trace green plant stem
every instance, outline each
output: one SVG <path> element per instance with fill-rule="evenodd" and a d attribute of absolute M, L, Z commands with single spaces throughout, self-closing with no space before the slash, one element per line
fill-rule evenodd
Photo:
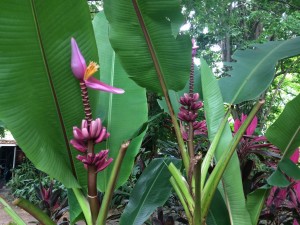
<path fill-rule="evenodd" d="M 168 92 L 168 89 L 158 60 L 156 56 L 156 54 L 152 44 L 150 36 L 146 28 L 145 23 L 138 7 L 137 1 L 136 0 L 132 0 L 133 5 L 139 21 L 143 33 L 147 44 L 149 49 L 149 52 L 153 61 L 155 69 L 157 73 L 158 79 L 159 80 L 163 95 L 164 95 L 174 128 L 179 148 L 187 175 L 188 175 L 189 163 L 189 157 L 182 136 L 178 122 L 172 106 Z"/>
<path fill-rule="evenodd" d="M 92 218 L 93 225 L 96 222 L 100 207 L 100 204 L 98 198 L 97 183 L 97 179 L 96 166 L 94 165 L 90 165 L 92 166 L 88 166 L 88 195 L 87 195 L 90 207 Z M 89 140 L 88 143 L 88 154 L 90 154 L 94 155 L 94 144 L 92 140 Z"/>
<path fill-rule="evenodd" d="M 75 196 L 83 212 L 87 225 L 92 225 L 92 218 L 89 204 L 87 200 L 81 190 L 77 188 L 74 188 L 72 189 Z"/>
<path fill-rule="evenodd" d="M 15 223 L 17 223 L 17 225 L 26 225 L 26 224 L 22 218 L 10 207 L 4 199 L 0 196 L 0 202 L 3 206 L 3 210 L 12 218 Z"/>
<path fill-rule="evenodd" d="M 201 160 L 202 162 L 201 156 L 197 156 L 195 157 L 197 161 L 194 169 L 195 187 L 195 207 L 193 217 L 193 225 L 202 225 L 201 218 Z"/>
<path fill-rule="evenodd" d="M 189 164 L 188 177 L 188 182 L 190 189 L 191 194 L 194 195 L 194 188 L 195 188 L 194 184 L 193 173 L 195 164 L 194 159 L 194 142 L 193 144 L 194 138 L 194 133 L 193 122 L 190 122 L 188 123 L 189 127 L 188 138 L 187 143 L 190 160 Z"/>
<path fill-rule="evenodd" d="M 225 127 L 228 121 L 229 116 L 231 112 L 230 108 L 225 115 L 215 136 L 207 152 L 202 163 L 201 174 L 202 174 L 201 179 L 201 189 L 203 189 L 205 181 L 210 164 L 213 158 L 215 152 L 217 148 L 221 137 Z"/>
<path fill-rule="evenodd" d="M 193 122 L 190 122 L 188 123 L 189 127 L 188 139 L 187 142 L 188 150 L 190 158 L 191 160 L 194 156 L 194 142 L 193 144 L 194 137 L 194 133 Z"/>
<path fill-rule="evenodd" d="M 187 204 L 186 200 L 177 183 L 174 178 L 175 177 L 171 177 L 170 180 L 171 183 L 181 203 L 184 209 L 184 210 L 189 222 L 189 224 L 192 224 L 192 216 L 189 208 Z"/>
<path fill-rule="evenodd" d="M 167 167 L 172 175 L 173 178 L 176 183 L 177 186 L 182 194 L 182 195 L 184 198 L 188 208 L 191 214 L 192 215 L 194 211 L 194 201 L 191 194 L 189 190 L 189 186 L 185 179 L 180 172 L 173 163 L 169 163 L 171 164 Z"/>
<path fill-rule="evenodd" d="M 96 223 L 96 225 L 105 225 L 108 212 L 110 204 L 113 194 L 117 180 L 121 166 L 122 163 L 126 152 L 128 147 L 129 147 L 130 141 L 126 141 L 121 145 L 118 156 L 117 157 L 109 179 L 105 194 L 103 199 L 98 217 Z"/>
<path fill-rule="evenodd" d="M 37 207 L 27 200 L 22 198 L 20 198 L 13 201 L 13 204 L 18 206 L 19 207 L 23 209 L 39 221 L 40 223 L 48 225 L 56 225 L 56 223 L 50 219 L 48 215 L 41 210 L 41 209 Z"/>
<path fill-rule="evenodd" d="M 245 121 L 241 126 L 238 131 L 229 145 L 228 149 L 221 157 L 210 176 L 207 181 L 204 187 L 202 197 L 201 203 L 202 213 L 202 221 L 204 221 L 207 215 L 210 205 L 218 184 L 219 183 L 226 168 L 230 160 L 244 133 L 247 128 L 258 111 L 265 101 L 264 100 L 260 100 L 253 108 Z"/>

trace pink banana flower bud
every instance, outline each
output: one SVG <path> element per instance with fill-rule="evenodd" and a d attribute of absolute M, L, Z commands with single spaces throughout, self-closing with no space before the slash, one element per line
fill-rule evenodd
<path fill-rule="evenodd" d="M 96 173 L 97 173 L 103 170 L 107 167 L 109 166 L 109 164 L 114 160 L 111 158 L 107 159 L 109 151 L 107 150 L 103 150 L 96 154 L 89 153 L 86 155 L 85 156 L 79 155 L 76 158 L 83 163 L 85 168 L 87 169 L 88 166 L 96 166 Z"/>
<path fill-rule="evenodd" d="M 108 92 L 116 94 L 120 94 L 124 93 L 124 90 L 122 89 L 111 86 L 100 81 L 93 77 L 91 76 L 98 71 L 99 67 L 99 65 L 94 62 L 90 62 L 88 66 L 86 66 L 86 63 L 84 58 L 80 51 L 80 50 L 75 39 L 71 37 L 71 54 L 72 52 L 71 61 L 71 68 L 74 75 L 78 80 L 83 81 L 86 85 L 89 88 L 101 91 Z"/>
<path fill-rule="evenodd" d="M 83 120 L 82 123 L 81 128 L 75 127 L 73 127 L 73 134 L 74 138 L 70 142 L 73 146 L 76 149 L 82 152 L 86 152 L 87 148 L 87 143 L 90 139 L 91 140 L 95 143 L 99 143 L 106 140 L 109 136 L 110 135 L 107 131 L 107 129 L 103 126 L 100 118 L 95 119 L 97 120 L 92 120 L 90 125 L 88 128 L 88 124 L 86 120 Z"/>

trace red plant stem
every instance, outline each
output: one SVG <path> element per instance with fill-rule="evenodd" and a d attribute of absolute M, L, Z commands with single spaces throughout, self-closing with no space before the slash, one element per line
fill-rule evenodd
<path fill-rule="evenodd" d="M 87 195 L 91 211 L 92 219 L 93 223 L 95 223 L 96 222 L 98 213 L 100 208 L 100 204 L 98 198 L 97 183 L 97 179 L 96 166 L 94 165 L 90 165 L 92 166 L 88 166 L 88 195 Z M 94 155 L 94 144 L 92 140 L 89 140 L 88 143 L 88 154 L 90 153 Z"/>
<path fill-rule="evenodd" d="M 190 71 L 189 87 L 189 93 L 192 94 L 194 93 L 194 56 L 192 56 L 192 59 Z"/>
<path fill-rule="evenodd" d="M 85 115 L 85 119 L 87 120 L 88 124 L 89 126 L 92 120 L 92 113 L 89 100 L 88 91 L 85 83 L 83 82 L 85 81 L 80 81 L 80 86 L 82 99 Z"/>
<path fill-rule="evenodd" d="M 88 195 L 87 195 L 90 207 L 92 218 L 93 224 L 95 224 L 100 207 L 100 204 L 98 199 L 97 182 L 97 178 L 96 167 L 95 165 L 91 165 L 89 166 L 88 167 Z M 89 100 L 88 91 L 86 85 L 83 81 L 80 81 L 80 86 L 83 105 L 84 110 L 85 114 L 85 119 L 87 120 L 88 126 L 89 127 L 92 120 L 92 113 Z M 88 142 L 88 148 L 87 152 L 88 154 L 92 154 L 94 157 L 94 143 L 91 139 Z"/>

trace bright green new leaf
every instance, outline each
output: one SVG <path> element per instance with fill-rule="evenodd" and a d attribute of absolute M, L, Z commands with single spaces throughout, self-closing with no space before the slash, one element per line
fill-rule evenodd
<path fill-rule="evenodd" d="M 225 196 L 227 205 L 231 220 L 231 224 L 240 225 L 249 225 L 251 222 L 249 214 L 247 210 L 244 195 L 241 177 L 239 161 L 236 153 L 234 153 L 226 169 L 222 179 L 223 188 L 225 191 Z M 206 118 L 208 130 L 209 138 L 212 141 L 214 138 L 216 133 L 219 128 L 221 122 L 225 115 L 225 111 L 222 97 L 217 81 L 212 72 L 205 61 L 201 59 L 201 74 L 202 86 L 204 98 L 204 107 L 206 114 Z M 219 141 L 217 149 L 215 153 L 216 160 L 218 160 L 226 150 L 226 148 L 229 144 L 232 139 L 232 134 L 229 125 L 227 124 Z"/>
<path fill-rule="evenodd" d="M 133 189 L 128 203 L 121 217 L 120 225 L 142 225 L 149 217 L 154 211 L 158 207 L 163 205 L 167 200 L 171 192 L 172 188 L 171 184 L 169 181 L 171 174 L 169 171 L 167 166 L 172 162 L 178 169 L 181 164 L 181 160 L 168 158 L 168 159 L 158 158 L 153 160 L 146 168 L 143 172 L 141 176 Z"/>
<path fill-rule="evenodd" d="M 62 182 L 66 187 L 79 187 L 76 177 L 81 185 L 86 185 L 86 171 L 79 161 L 75 159 L 78 152 L 71 147 L 69 142 L 72 137 L 72 126 L 79 126 L 84 116 L 78 80 L 74 78 L 70 66 L 71 52 L 70 41 L 71 37 L 76 38 L 80 48 L 87 61 L 91 60 L 98 61 L 98 56 L 87 2 L 82 0 L 66 1 L 53 0 L 49 1 L 25 0 L 21 1 L 13 0 L 1 0 L 0 5 L 0 28 L 1 32 L 0 39 L 0 118 L 15 137 L 16 141 L 36 167 Z M 95 103 L 96 92 L 92 92 L 90 98 L 91 104 Z"/>
<path fill-rule="evenodd" d="M 115 95 L 108 93 L 102 93 L 96 108 L 97 113 L 103 118 L 105 118 L 104 123 L 110 133 L 110 139 L 99 147 L 101 149 L 109 149 L 109 157 L 116 158 L 119 152 L 120 147 L 123 141 L 131 139 L 136 132 L 140 128 L 142 124 L 148 120 L 147 115 L 147 102 L 145 89 L 138 86 L 130 79 L 122 67 L 111 46 L 108 39 L 108 23 L 103 13 L 99 13 L 95 18 L 93 22 L 98 49 L 99 53 L 101 72 L 100 76 L 101 80 L 111 85 L 125 89 L 125 93 L 121 95 Z M 134 163 L 134 158 L 139 151 L 143 136 L 144 135 L 140 135 L 133 139 L 125 155 L 120 172 L 116 188 L 123 184 L 129 176 Z M 98 174 L 98 186 L 100 190 L 105 191 L 111 172 L 114 161 L 106 170 L 104 170 Z"/>
<path fill-rule="evenodd" d="M 157 0 L 139 1 L 135 0 L 131 1 L 123 0 L 104 0 L 104 11 L 110 25 L 110 41 L 124 68 L 130 77 L 139 85 L 153 91 L 162 93 L 162 89 L 159 80 L 166 83 L 167 88 L 177 91 L 183 89 L 189 76 L 191 61 L 191 42 L 188 35 L 179 35 L 175 38 L 175 31 L 179 32 L 178 21 L 184 22 L 181 12 L 180 2 L 176 0 Z"/>
<path fill-rule="evenodd" d="M 252 223 L 254 225 L 258 224 L 259 217 L 263 208 L 265 201 L 266 198 L 268 197 L 269 191 L 268 189 L 258 189 L 253 192 L 247 195 L 247 208 L 249 212 L 251 217 Z"/>
<path fill-rule="evenodd" d="M 13 220 L 17 225 L 26 225 L 26 224 L 23 219 L 19 216 L 9 204 L 0 196 L 0 202 L 1 210 L 4 210 Z"/>
<path fill-rule="evenodd" d="M 237 61 L 227 64 L 233 68 L 227 73 L 231 76 L 220 79 L 219 83 L 225 103 L 226 102 L 233 104 L 237 104 L 244 101 L 257 99 L 262 92 L 266 90 L 271 83 L 274 77 L 276 64 L 278 60 L 294 56 L 300 54 L 300 37 L 283 41 L 275 41 L 254 45 L 250 48 L 245 50 L 237 50 L 232 57 L 232 58 Z"/>

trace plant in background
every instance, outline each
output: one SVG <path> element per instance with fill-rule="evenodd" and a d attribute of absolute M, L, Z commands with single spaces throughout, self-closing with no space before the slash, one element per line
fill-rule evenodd
<path fill-rule="evenodd" d="M 237 150 L 249 125 L 265 101 L 259 97 L 268 88 L 274 77 L 274 68 L 278 60 L 300 54 L 299 38 L 262 44 L 242 51 L 236 51 L 232 58 L 236 60 L 228 72 L 230 76 L 217 80 L 205 61 L 201 59 L 201 85 L 195 83 L 195 90 L 186 86 L 189 77 L 192 85 L 194 66 L 192 60 L 197 44 L 192 49 L 192 42 L 189 36 L 179 33 L 179 29 L 184 21 L 179 2 L 175 0 L 157 1 L 132 1 L 130 5 L 126 0 L 104 0 L 104 12 L 94 17 L 92 30 L 87 3 L 79 0 L 72 2 L 55 0 L 50 2 L 34 1 L 23 1 L 16 7 L 13 1 L 0 1 L 0 24 L 5 24 L 0 40 L 0 81 L 0 117 L 10 129 L 27 156 L 41 169 L 64 183 L 69 190 L 69 201 L 74 203 L 71 218 L 72 223 L 83 215 L 88 225 L 104 225 L 114 189 L 124 183 L 128 177 L 141 143 L 143 132 L 147 126 L 145 88 L 163 96 L 172 124 L 182 161 L 169 157 L 152 160 L 138 179 L 120 219 L 120 225 L 141 225 L 155 209 L 167 200 L 173 187 L 184 209 L 190 225 L 222 223 L 237 225 L 257 224 L 258 216 L 268 192 L 262 188 L 248 194 L 245 199 Z M 289 103 L 277 121 L 268 130 L 266 136 L 270 142 L 278 147 L 283 155 L 278 164 L 278 169 L 266 180 L 270 185 L 278 186 L 284 172 L 296 180 L 295 170 L 288 160 L 292 150 L 299 146 L 299 118 L 297 114 L 299 107 L 299 95 Z M 205 155 L 194 148 L 194 130 L 205 126 L 194 121 L 202 104 L 197 97 L 201 95 L 203 100 L 209 145 Z M 256 103 L 233 137 L 228 122 L 232 106 L 253 99 Z M 86 58 L 96 60 L 100 56 L 101 72 L 97 74 L 98 64 L 90 63 L 88 67 L 76 43 L 72 39 L 72 69 L 67 64 L 70 57 L 69 42 L 71 36 L 75 36 Z M 179 99 L 183 88 L 187 94 L 181 101 L 185 104 L 179 115 L 185 122 L 186 142 L 178 121 Z M 35 209 L 30 212 L 41 222 L 51 225 L 55 223 L 44 212 Z M 98 190 L 105 192 L 99 211 Z M 28 202 L 21 199 L 14 203 L 26 209 Z M 112 86 L 119 86 L 127 92 L 122 95 L 111 95 L 124 92 Z M 79 124 L 85 115 L 82 126 L 71 129 L 75 124 Z M 86 88 L 101 90 L 109 93 L 100 93 Z M 71 145 L 81 153 L 79 157 Z M 76 80 L 70 76 L 72 70 Z M 80 109 L 83 101 L 84 113 Z M 104 127 L 110 132 L 109 138 Z M 27 75 L 23 77 L 24 69 Z"/>
<path fill-rule="evenodd" d="M 300 180 L 297 181 L 289 177 L 290 184 L 286 187 L 274 187 L 272 188 L 268 197 L 266 201 L 266 205 L 263 211 L 262 210 L 261 220 L 266 221 L 270 224 L 280 224 L 293 223 L 293 225 L 298 225 L 300 220 Z M 291 161 L 297 165 L 299 161 L 299 149 L 297 149 L 291 157 Z"/>
<path fill-rule="evenodd" d="M 7 184 L 7 185 L 10 189 L 14 197 L 19 198 L 21 197 L 27 199 L 34 204 L 38 205 L 39 201 L 39 200 L 35 193 L 35 188 L 40 182 L 41 181 L 49 181 L 50 179 L 46 174 L 42 172 L 35 168 L 33 164 L 26 158 L 25 159 L 22 164 L 21 164 L 15 168 L 12 172 L 14 174 Z"/>
<path fill-rule="evenodd" d="M 47 214 L 53 221 L 59 221 L 69 208 L 67 203 L 67 199 L 66 190 L 60 187 L 55 189 L 54 186 L 55 183 L 52 179 L 49 186 L 49 184 L 46 185 L 41 183 L 40 184 L 38 188 L 36 185 L 35 190 L 38 198 L 40 202 L 39 201 L 39 206 L 41 210 Z"/>
<path fill-rule="evenodd" d="M 257 117 L 255 116 L 249 125 L 240 141 L 240 142 L 237 148 L 237 153 L 239 158 L 243 184 L 245 194 L 252 192 L 266 183 L 266 179 L 270 174 L 270 168 L 277 164 L 281 157 L 280 154 L 280 150 L 269 142 L 266 137 L 261 135 L 259 136 L 254 133 L 257 127 L 258 121 Z M 247 115 L 242 114 L 241 119 L 237 118 L 234 122 L 234 134 L 235 134 L 247 118 Z"/>

